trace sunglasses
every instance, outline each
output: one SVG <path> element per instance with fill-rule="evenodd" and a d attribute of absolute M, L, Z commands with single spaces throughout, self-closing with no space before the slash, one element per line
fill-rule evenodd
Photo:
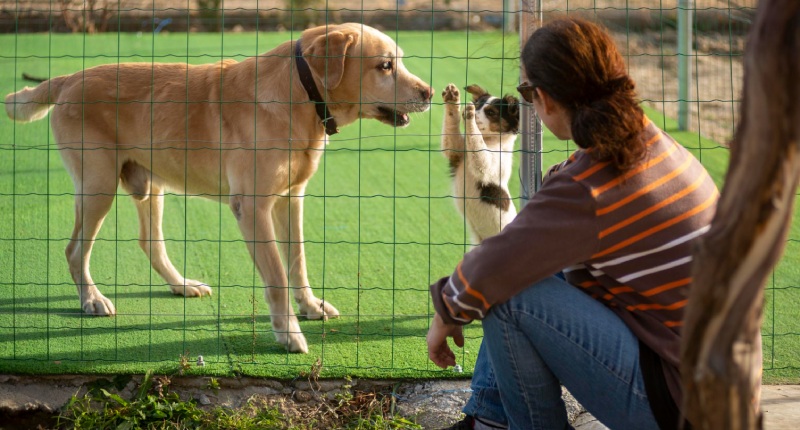
<path fill-rule="evenodd" d="M 534 91 L 536 87 L 532 86 L 528 82 L 524 82 L 516 88 L 524 100 L 529 103 L 533 103 L 533 97 Z"/>

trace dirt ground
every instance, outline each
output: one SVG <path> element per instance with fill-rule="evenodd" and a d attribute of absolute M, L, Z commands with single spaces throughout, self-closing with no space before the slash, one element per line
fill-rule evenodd
<path fill-rule="evenodd" d="M 690 62 L 692 77 L 689 95 L 689 129 L 721 144 L 727 143 L 733 135 L 734 126 L 738 117 L 743 78 L 742 54 L 745 40 L 744 36 L 736 37 L 722 33 L 705 33 L 695 37 L 696 51 Z M 648 105 L 674 119 L 678 117 L 678 76 L 677 68 L 678 58 L 675 52 L 675 32 L 642 31 L 637 33 L 615 32 L 614 35 L 618 45 L 627 56 L 629 72 L 636 82 L 638 95 Z"/>

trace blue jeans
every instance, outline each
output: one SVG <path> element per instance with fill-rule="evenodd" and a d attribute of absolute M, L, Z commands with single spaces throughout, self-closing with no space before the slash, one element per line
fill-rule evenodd
<path fill-rule="evenodd" d="M 658 429 L 647 398 L 639 362 L 639 342 L 621 319 L 605 306 L 559 278 L 551 277 L 533 285 L 503 304 L 494 306 L 483 322 L 484 336 L 472 380 L 473 393 L 463 413 L 507 424 L 513 429 L 559 429 L 569 428 L 565 405 L 561 397 L 561 385 L 565 386 L 590 413 L 611 429 Z"/>

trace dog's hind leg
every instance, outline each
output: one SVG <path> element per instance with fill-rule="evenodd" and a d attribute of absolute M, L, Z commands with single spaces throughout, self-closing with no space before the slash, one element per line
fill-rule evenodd
<path fill-rule="evenodd" d="M 276 235 L 280 245 L 284 261 L 287 266 L 289 277 L 289 285 L 293 291 L 295 300 L 298 304 L 299 314 L 309 319 L 325 319 L 339 316 L 339 311 L 325 300 L 315 297 L 308 281 L 304 249 L 303 228 L 303 196 L 306 187 L 297 187 L 292 189 L 291 203 L 289 197 L 279 197 L 276 202 L 273 211 Z"/>
<path fill-rule="evenodd" d="M 76 285 L 83 312 L 94 315 L 114 315 L 116 311 L 113 303 L 98 290 L 90 273 L 90 258 L 95 239 L 112 204 L 115 196 L 118 176 L 114 161 L 100 151 L 62 150 L 61 153 L 64 163 L 72 177 L 75 187 L 75 223 L 72 235 L 65 252 L 71 276 Z"/>
<path fill-rule="evenodd" d="M 213 290 L 207 285 L 198 281 L 184 278 L 173 265 L 167 254 L 162 227 L 164 198 L 163 189 L 158 180 L 154 180 L 150 171 L 134 162 L 128 162 L 123 165 L 121 175 L 123 188 L 130 193 L 138 212 L 140 230 L 139 239 L 139 245 L 147 256 L 153 268 L 167 283 L 174 294 L 190 297 L 195 296 L 211 295 Z"/>

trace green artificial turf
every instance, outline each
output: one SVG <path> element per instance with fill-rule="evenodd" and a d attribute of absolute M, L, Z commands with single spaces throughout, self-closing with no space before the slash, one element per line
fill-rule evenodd
<path fill-rule="evenodd" d="M 104 224 L 92 255 L 92 273 L 101 291 L 115 303 L 119 315 L 112 318 L 83 316 L 64 258 L 64 248 L 71 233 L 74 214 L 72 181 L 64 170 L 46 120 L 22 125 L 0 118 L 0 373 L 142 373 L 149 369 L 166 372 L 177 369 L 181 354 L 203 355 L 206 367 L 192 366 L 190 373 L 222 375 L 241 374 L 291 379 L 308 370 L 320 358 L 324 362 L 323 377 L 355 376 L 377 378 L 465 376 L 449 370 L 441 371 L 427 360 L 425 337 L 432 309 L 427 285 L 450 273 L 464 252 L 468 234 L 451 198 L 447 162 L 438 151 L 441 126 L 441 89 L 451 81 L 461 87 L 476 82 L 495 94 L 514 92 L 519 71 L 517 36 L 496 33 L 404 32 L 392 35 L 405 51 L 408 69 L 437 88 L 431 111 L 413 115 L 410 127 L 397 130 L 369 120 L 352 124 L 332 138 L 317 173 L 308 187 L 304 223 L 309 276 L 316 295 L 334 304 L 343 316 L 327 321 L 300 321 L 310 349 L 308 355 L 289 354 L 274 341 L 260 280 L 228 208 L 211 201 L 179 195 L 167 195 L 164 222 L 167 247 L 173 262 L 186 277 L 206 281 L 214 290 L 212 298 L 188 299 L 171 295 L 137 245 L 138 223 L 131 200 L 121 190 Z M 20 75 L 58 76 L 98 64 L 135 61 L 208 63 L 223 58 L 242 58 L 260 53 L 300 33 L 285 33 L 121 35 L 117 34 L 81 35 L 41 34 L 0 35 L 0 95 L 25 87 Z M 766 377 L 796 382 L 800 373 L 797 279 L 796 242 L 791 242 L 769 288 L 764 329 Z M 676 132 L 674 122 L 649 109 L 648 116 L 699 156 L 720 185 L 727 165 L 727 150 L 692 133 Z M 481 335 L 479 324 L 466 327 L 467 345 L 457 353 L 466 375 L 472 370 Z M 575 147 L 545 134 L 544 166 L 563 160 Z M 511 179 L 512 196 L 519 192 L 517 176 Z M 795 223 L 791 237 L 800 237 Z"/>

